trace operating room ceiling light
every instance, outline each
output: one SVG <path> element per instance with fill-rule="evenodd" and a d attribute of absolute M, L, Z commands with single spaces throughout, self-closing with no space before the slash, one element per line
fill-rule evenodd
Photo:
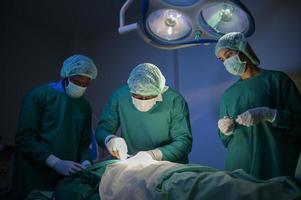
<path fill-rule="evenodd" d="M 223 35 L 230 32 L 243 32 L 247 37 L 254 33 L 255 27 L 254 20 L 250 13 L 239 0 L 127 0 L 120 11 L 120 22 L 119 33 L 123 34 L 135 30 L 137 30 L 144 41 L 156 47 L 166 49 L 174 49 L 192 46 L 202 44 L 209 44 L 218 40 Z M 125 13 L 128 8 L 133 2 L 141 2 L 141 15 L 136 18 L 138 18 L 136 23 L 125 25 Z"/>
<path fill-rule="evenodd" d="M 163 10 L 159 10 L 155 11 L 149 15 L 147 19 L 147 23 L 148 27 L 153 34 L 161 39 L 170 41 L 171 40 L 176 40 L 182 38 L 190 33 L 191 29 L 191 26 L 183 14 L 175 10 L 169 9 L 161 9 Z"/>
<path fill-rule="evenodd" d="M 204 8 L 201 13 L 201 20 L 204 20 L 209 26 L 211 28 L 217 33 L 221 34 L 225 34 L 229 32 L 245 32 L 247 31 L 249 26 L 250 26 L 247 14 L 240 8 L 234 5 L 235 4 L 225 3 L 219 3 L 217 4 L 213 3 L 204 7 Z"/>

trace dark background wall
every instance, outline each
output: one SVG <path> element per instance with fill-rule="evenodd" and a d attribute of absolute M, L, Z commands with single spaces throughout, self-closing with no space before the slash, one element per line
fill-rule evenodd
<path fill-rule="evenodd" d="M 191 162 L 224 169 L 225 150 L 217 135 L 217 124 L 220 98 L 224 90 L 237 79 L 226 72 L 222 64 L 214 56 L 214 44 L 207 46 L 200 46 L 171 51 L 157 49 L 146 44 L 140 39 L 137 33 L 130 33 L 126 35 L 119 35 L 117 31 L 118 25 L 118 13 L 123 1 L 101 0 L 82 1 L 78 0 L 63 0 L 44 1 L 32 0 L 28 1 L 4 0 L 1 4 L 1 35 L 0 39 L 1 49 L 1 105 L 1 144 L 13 144 L 19 111 L 24 94 L 35 85 L 60 80 L 59 71 L 65 58 L 75 53 L 87 55 L 93 58 L 99 69 L 99 75 L 88 90 L 86 94 L 87 99 L 91 102 L 95 116 L 99 116 L 110 94 L 127 80 L 129 72 L 133 67 L 142 62 L 152 62 L 160 67 L 167 80 L 167 84 L 178 89 L 189 103 L 194 140 L 193 147 L 190 157 Z M 301 62 L 300 49 L 301 41 L 300 37 L 301 33 L 300 21 L 301 17 L 301 1 L 295 0 L 242 0 L 254 16 L 256 25 L 256 32 L 248 39 L 261 60 L 261 67 L 268 69 L 274 69 L 283 71 L 289 74 L 301 90 Z M 139 9 L 137 5 L 131 9 L 130 17 L 134 17 Z M 175 66 L 179 67 L 179 78 L 175 73 Z"/>

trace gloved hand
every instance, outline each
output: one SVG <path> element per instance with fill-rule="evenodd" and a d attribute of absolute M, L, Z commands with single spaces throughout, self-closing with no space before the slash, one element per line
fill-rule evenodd
<path fill-rule="evenodd" d="M 258 107 L 256 108 L 250 109 L 243 113 L 239 115 L 238 116 L 236 120 L 237 123 L 248 127 L 253 125 L 259 122 L 263 121 L 267 121 L 272 122 L 274 121 L 277 114 L 277 110 L 275 109 L 271 109 L 267 107 Z"/>
<path fill-rule="evenodd" d="M 83 170 L 83 168 L 81 164 L 68 160 L 62 160 L 57 157 L 53 155 L 51 155 L 47 157 L 46 164 L 53 169 L 58 173 L 64 176 L 69 176 L 79 171 Z"/>
<path fill-rule="evenodd" d="M 160 149 L 152 149 L 154 150 L 150 150 L 146 152 L 149 153 L 152 157 L 155 161 L 156 160 L 161 161 L 163 157 L 163 155 Z"/>
<path fill-rule="evenodd" d="M 111 138 L 106 142 L 106 147 L 111 155 L 112 155 L 120 159 L 121 160 L 125 160 L 127 158 L 128 154 L 127 155 L 128 151 L 127 145 L 124 139 L 120 137 L 115 137 L 115 136 Z"/>
<path fill-rule="evenodd" d="M 88 160 L 84 160 L 81 164 L 84 169 L 85 169 L 91 166 L 91 162 Z"/>
<path fill-rule="evenodd" d="M 158 161 L 154 160 L 150 152 L 146 151 L 139 151 L 137 154 L 131 157 L 130 158 L 120 162 L 122 163 L 126 163 L 128 165 L 137 165 L 145 167 L 149 165 L 157 162 Z"/>
<path fill-rule="evenodd" d="M 219 119 L 218 123 L 218 127 L 221 132 L 225 135 L 228 136 L 233 134 L 234 126 L 234 120 L 228 117 L 224 117 L 224 118 Z"/>
<path fill-rule="evenodd" d="M 139 151 L 136 155 L 131 158 L 134 158 L 142 161 L 143 160 L 154 160 L 152 156 L 149 152 L 145 151 Z"/>

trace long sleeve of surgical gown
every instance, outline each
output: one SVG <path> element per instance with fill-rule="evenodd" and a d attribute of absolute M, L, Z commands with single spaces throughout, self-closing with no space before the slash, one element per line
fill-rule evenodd
<path fill-rule="evenodd" d="M 155 106 L 148 112 L 140 112 L 133 105 L 130 92 L 128 86 L 124 86 L 115 92 L 110 98 L 100 118 L 96 133 L 96 137 L 99 144 L 104 145 L 104 141 L 107 136 L 115 133 L 120 126 L 122 136 L 125 140 L 128 146 L 129 154 L 134 154 L 140 151 L 153 150 L 151 149 L 159 148 L 162 152 L 164 160 L 183 163 L 188 163 L 188 155 L 191 150 L 192 141 L 192 137 L 189 118 L 189 113 L 187 104 L 183 97 L 173 90 L 169 88 L 162 96 L 163 98 L 163 102 L 157 102 Z"/>
<path fill-rule="evenodd" d="M 76 99 L 71 98 L 65 93 L 56 90 L 47 85 L 43 85 L 33 88 L 24 98 L 19 118 L 19 122 L 15 139 L 16 147 L 13 184 L 13 192 L 16 199 L 24 199 L 28 192 L 34 189 L 49 190 L 53 189 L 59 176 L 56 172 L 46 165 L 45 161 L 50 154 L 52 154 L 64 160 L 71 160 L 77 162 L 90 159 L 89 150 L 89 146 L 91 135 L 91 109 L 89 104 L 83 97 Z"/>

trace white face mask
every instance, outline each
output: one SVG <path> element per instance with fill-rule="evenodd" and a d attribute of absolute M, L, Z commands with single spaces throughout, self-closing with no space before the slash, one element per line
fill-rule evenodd
<path fill-rule="evenodd" d="M 68 84 L 65 88 L 67 94 L 72 98 L 78 98 L 82 96 L 87 88 L 88 87 L 82 87 L 77 85 L 73 83 L 69 80 Z"/>
<path fill-rule="evenodd" d="M 142 100 L 132 97 L 132 102 L 137 109 L 142 112 L 146 112 L 150 110 L 156 103 L 158 101 L 162 101 L 162 96 L 160 95 L 158 95 L 158 97 L 152 99 L 146 100 Z"/>
<path fill-rule="evenodd" d="M 245 72 L 246 66 L 246 62 L 242 62 L 239 57 L 238 55 L 235 55 L 229 58 L 224 61 L 224 65 L 227 71 L 231 74 L 236 76 L 240 76 Z"/>

